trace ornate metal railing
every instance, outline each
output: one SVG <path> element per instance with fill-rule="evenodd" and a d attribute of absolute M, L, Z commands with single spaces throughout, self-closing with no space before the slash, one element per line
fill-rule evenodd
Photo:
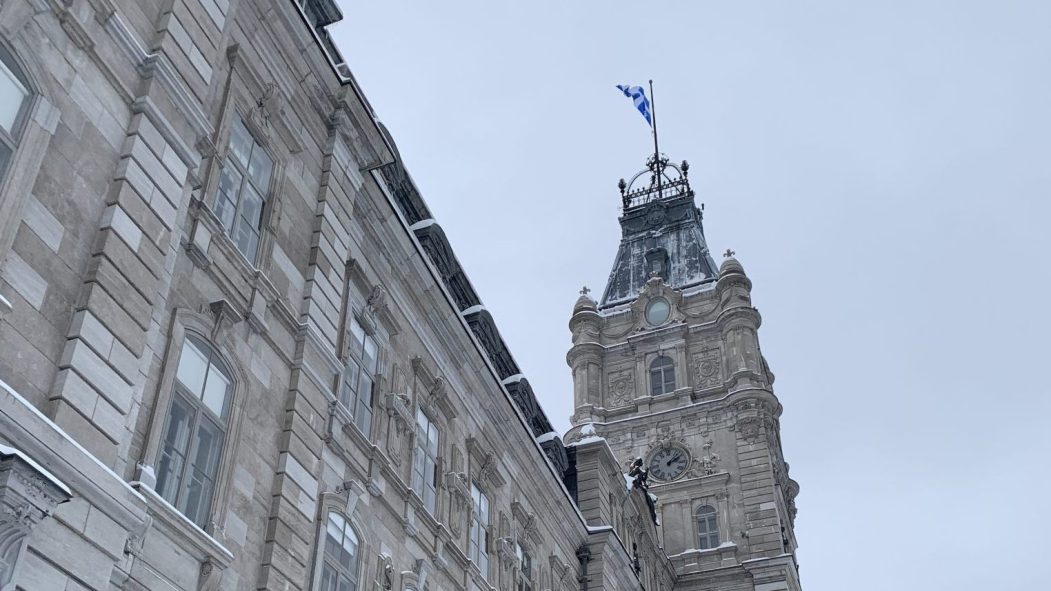
<path fill-rule="evenodd" d="M 681 197 L 692 197 L 694 193 L 690 187 L 688 179 L 689 164 L 685 160 L 679 165 L 672 164 L 667 157 L 661 154 L 659 158 L 652 156 L 647 159 L 647 168 L 633 176 L 630 181 L 620 180 L 618 184 L 621 195 L 624 210 L 647 204 L 653 201 L 673 199 Z"/>

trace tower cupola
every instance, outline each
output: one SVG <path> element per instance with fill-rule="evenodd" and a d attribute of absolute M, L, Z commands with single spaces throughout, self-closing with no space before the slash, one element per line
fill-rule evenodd
<path fill-rule="evenodd" d="M 668 286 L 678 290 L 716 279 L 718 273 L 716 263 L 712 258 L 703 233 L 702 212 L 695 204 L 694 193 L 689 184 L 689 164 L 685 161 L 678 165 L 671 163 L 665 155 L 648 158 L 646 168 L 627 181 L 621 179 L 619 186 L 623 210 L 619 220 L 622 230 L 621 242 L 600 304 L 603 308 L 630 301 L 637 297 L 652 276 L 660 276 Z"/>

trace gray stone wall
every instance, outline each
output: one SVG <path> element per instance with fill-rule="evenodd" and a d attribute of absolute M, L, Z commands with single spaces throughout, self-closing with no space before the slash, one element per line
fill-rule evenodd
<path fill-rule="evenodd" d="M 318 583 L 318 539 L 329 510 L 345 513 L 361 538 L 358 580 L 363 589 L 512 589 L 520 567 L 513 546 L 520 543 L 534 558 L 534 589 L 580 590 L 578 549 L 591 547 L 601 579 L 591 589 L 671 589 L 671 569 L 637 576 L 628 566 L 630 548 L 607 528 L 591 529 L 531 430 L 528 418 L 508 393 L 494 359 L 465 320 L 436 259 L 418 241 L 382 168 L 394 162 L 397 154 L 338 54 L 329 52 L 294 0 L 73 0 L 4 0 L 0 5 L 0 41 L 29 82 L 32 95 L 12 168 L 0 185 L 0 443 L 29 457 L 37 468 L 68 489 L 71 499 L 29 518 L 3 515 L 0 525 L 25 534 L 14 575 L 23 589 L 309 589 Z M 206 341 L 234 378 L 211 509 L 200 528 L 154 491 L 179 354 L 189 334 Z M 246 260 L 217 215 L 216 201 L 234 124 L 240 118 L 275 164 L 255 260 Z M 371 430 L 362 433 L 338 398 L 351 318 L 367 325 L 380 347 Z M 417 408 L 440 427 L 438 502 L 433 515 L 410 486 Z M 467 558 L 471 482 L 486 490 L 491 502 L 487 573 Z M 627 493 L 612 455 L 606 459 L 596 494 Z M 631 503 L 636 529 L 650 531 L 644 553 L 665 564 L 637 497 Z"/>

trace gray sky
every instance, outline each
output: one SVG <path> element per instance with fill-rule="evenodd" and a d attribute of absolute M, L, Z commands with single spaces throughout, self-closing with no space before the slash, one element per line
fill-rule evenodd
<path fill-rule="evenodd" d="M 572 409 L 571 377 L 565 362 L 570 310 L 582 283 L 601 292 L 619 242 L 617 180 L 640 169 L 651 145 L 645 122 L 613 85 L 654 79 L 663 153 L 691 161 L 695 190 L 706 206 L 706 233 L 713 252 L 734 248 L 754 283 L 753 298 L 765 321 L 759 335 L 785 409 L 782 421 L 785 454 L 801 487 L 797 528 L 802 579 L 807 591 L 1046 589 L 1051 437 L 1049 377 L 1051 165 L 1051 3 L 1006 1 L 448 2 L 343 2 L 346 19 L 334 34 L 372 103 L 393 134 L 412 174 L 551 419 L 563 430 Z"/>

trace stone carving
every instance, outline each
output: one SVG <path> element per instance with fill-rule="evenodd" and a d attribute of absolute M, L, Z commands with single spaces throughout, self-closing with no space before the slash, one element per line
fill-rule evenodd
<path fill-rule="evenodd" d="M 197 591 L 213 591 L 217 590 L 221 581 L 223 571 L 222 567 L 217 564 L 214 558 L 208 557 L 202 563 L 200 567 Z"/>
<path fill-rule="evenodd" d="M 635 384 L 634 375 L 632 370 L 623 370 L 610 374 L 608 390 L 609 396 L 607 403 L 608 408 L 615 408 L 629 405 L 635 397 Z"/>
<path fill-rule="evenodd" d="M 44 476 L 36 467 L 23 459 L 19 452 L 0 445 L 0 589 L 15 588 L 11 584 L 15 579 L 31 531 L 37 523 L 51 515 L 57 505 L 70 499 L 70 492 L 60 483 Z"/>
<path fill-rule="evenodd" d="M 405 444 L 405 439 L 414 433 L 413 429 L 415 422 L 409 409 L 411 403 L 406 395 L 386 394 L 385 399 L 385 405 L 391 424 L 394 428 L 388 431 L 387 451 L 394 465 L 400 465 Z"/>
<path fill-rule="evenodd" d="M 716 386 L 721 383 L 721 358 L 718 349 L 707 349 L 693 356 L 693 367 L 697 382 L 697 387 L 702 388 L 706 388 Z"/>
<path fill-rule="evenodd" d="M 450 472 L 445 475 L 445 486 L 450 492 L 452 499 L 450 506 L 450 521 L 449 525 L 450 529 L 455 536 L 459 537 L 463 530 L 463 525 L 467 517 L 467 512 L 471 505 L 471 494 L 467 482 L 467 476 L 461 473 Z"/>
<path fill-rule="evenodd" d="M 694 459 L 690 472 L 691 477 L 709 476 L 715 474 L 718 469 L 718 465 L 721 459 L 720 456 L 712 451 L 713 441 L 709 438 L 703 445 L 703 456 Z"/>

